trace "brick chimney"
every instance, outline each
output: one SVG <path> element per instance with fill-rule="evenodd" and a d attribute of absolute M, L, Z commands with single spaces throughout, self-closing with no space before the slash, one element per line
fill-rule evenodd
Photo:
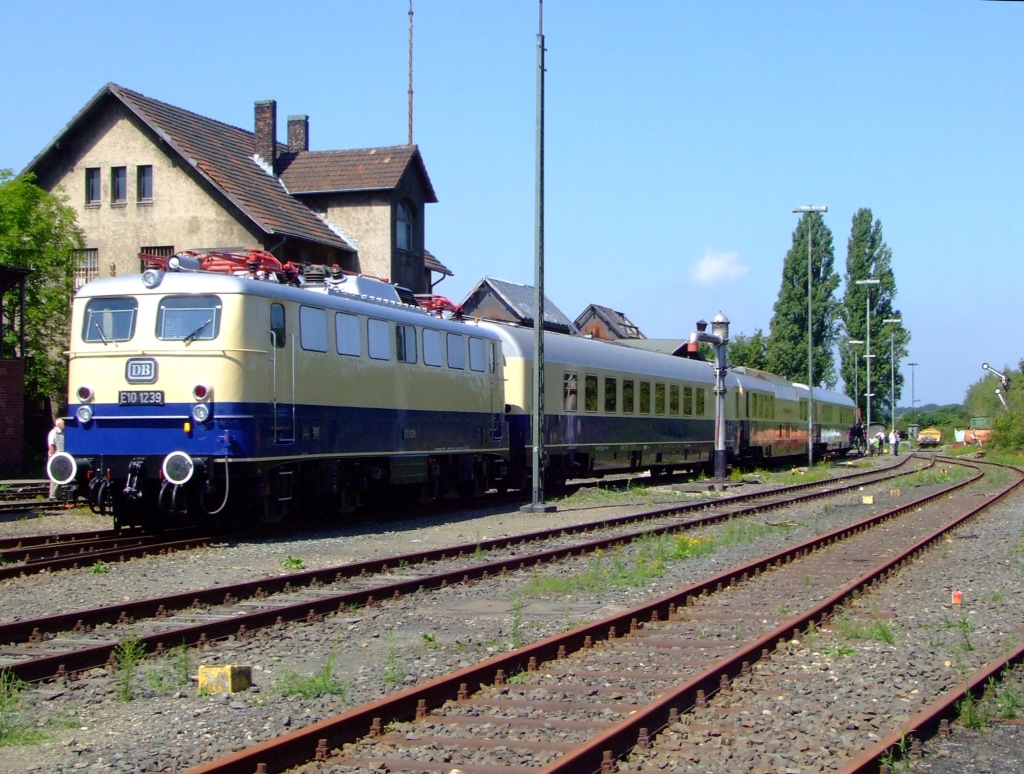
<path fill-rule="evenodd" d="M 276 139 L 276 101 L 272 100 L 255 102 L 255 154 L 272 168 L 275 167 L 277 146 Z"/>
<path fill-rule="evenodd" d="M 292 115 L 288 116 L 287 131 L 287 139 L 289 151 L 293 153 L 309 151 L 309 119 L 307 115 Z"/>

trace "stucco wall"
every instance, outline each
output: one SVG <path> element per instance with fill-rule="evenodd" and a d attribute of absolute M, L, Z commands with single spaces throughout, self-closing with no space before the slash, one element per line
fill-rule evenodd
<path fill-rule="evenodd" d="M 48 190 L 63 189 L 85 235 L 85 247 L 99 249 L 100 277 L 139 272 L 138 252 L 142 246 L 173 246 L 176 250 L 219 247 L 261 247 L 258 237 L 240 219 L 233 216 L 215 191 L 197 178 L 197 173 L 185 169 L 174 153 L 165 151 L 160 140 L 153 135 L 117 101 L 111 99 L 75 137 L 66 139 L 58 164 L 40 173 L 39 184 Z M 125 204 L 113 205 L 111 201 L 111 167 L 127 166 L 127 198 Z M 137 165 L 153 165 L 153 197 L 150 203 L 137 202 Z M 101 195 L 99 205 L 86 205 L 86 168 L 101 168 Z"/>
<path fill-rule="evenodd" d="M 366 275 L 392 279 L 392 216 L 390 200 L 387 192 L 355 194 L 336 194 L 325 197 L 328 219 L 339 226 L 358 241 L 358 271 Z"/>

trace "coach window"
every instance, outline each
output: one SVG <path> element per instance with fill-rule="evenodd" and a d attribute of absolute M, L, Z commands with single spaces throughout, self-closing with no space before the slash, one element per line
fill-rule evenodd
<path fill-rule="evenodd" d="M 327 314 L 326 310 L 307 306 L 300 306 L 299 314 L 300 330 L 300 340 L 301 346 L 304 350 L 324 353 L 328 352 Z"/>
<path fill-rule="evenodd" d="M 476 337 L 469 337 L 469 363 L 471 371 L 482 372 L 486 372 L 486 350 L 484 340 Z"/>
<path fill-rule="evenodd" d="M 344 313 L 336 313 L 336 346 L 338 354 L 357 357 L 361 356 L 361 336 L 360 325 L 358 316 Z"/>
<path fill-rule="evenodd" d="M 367 323 L 368 341 L 368 353 L 370 358 L 380 360 L 390 360 L 390 346 L 389 323 L 385 321 L 376 319 L 368 319 Z"/>
<path fill-rule="evenodd" d="M 466 358 L 465 351 L 464 336 L 460 334 L 454 334 L 448 333 L 446 342 L 447 346 L 448 367 L 453 369 L 464 370 L 466 366 L 465 360 Z"/>
<path fill-rule="evenodd" d="M 181 340 L 187 344 L 197 340 L 212 340 L 218 336 L 221 317 L 221 300 L 215 296 L 169 296 L 161 299 L 158 306 L 156 333 L 158 340 Z"/>
<path fill-rule="evenodd" d="M 597 412 L 598 408 L 598 376 L 587 374 L 585 377 L 585 410 L 588 412 Z"/>
<path fill-rule="evenodd" d="M 272 303 L 270 313 L 270 329 L 273 334 L 273 343 L 276 348 L 281 348 L 285 347 L 286 341 L 286 324 L 285 309 L 283 305 L 279 303 Z"/>
<path fill-rule="evenodd" d="M 395 326 L 396 336 L 396 346 L 397 358 L 399 362 L 412 363 L 417 363 L 416 338 L 416 330 L 414 326 L 398 324 Z"/>
<path fill-rule="evenodd" d="M 605 377 L 604 382 L 604 411 L 607 413 L 616 413 L 617 409 L 617 379 L 613 377 Z"/>
<path fill-rule="evenodd" d="M 704 388 L 697 388 L 695 392 L 696 403 L 695 410 L 696 415 L 701 416 L 705 415 L 705 400 L 706 392 Z"/>
<path fill-rule="evenodd" d="M 106 344 L 110 342 L 127 341 L 133 338 L 137 314 L 137 301 L 133 298 L 96 298 L 89 301 L 85 311 L 82 335 L 83 341 Z"/>
<path fill-rule="evenodd" d="M 670 394 L 669 407 L 671 415 L 679 415 L 680 408 L 679 401 L 679 386 L 674 384 L 670 385 Z"/>
<path fill-rule="evenodd" d="M 650 414 L 651 410 L 651 387 L 650 382 L 642 381 L 640 383 L 639 412 L 641 414 Z"/>
<path fill-rule="evenodd" d="M 577 412 L 577 407 L 578 391 L 577 374 L 574 372 L 565 372 L 563 384 L 563 410 L 566 412 Z"/>
<path fill-rule="evenodd" d="M 635 412 L 634 384 L 634 380 L 630 379 L 623 379 L 623 412 L 631 414 Z"/>
<path fill-rule="evenodd" d="M 683 414 L 687 416 L 692 416 L 693 412 L 693 388 L 689 386 L 685 386 L 683 392 Z"/>
<path fill-rule="evenodd" d="M 443 351 L 442 334 L 440 331 L 429 329 L 423 329 L 422 335 L 423 347 L 423 361 L 425 365 L 439 367 L 443 365 Z"/>
<path fill-rule="evenodd" d="M 666 406 L 666 401 L 665 384 L 661 383 L 655 383 L 655 413 L 661 415 L 665 414 Z"/>

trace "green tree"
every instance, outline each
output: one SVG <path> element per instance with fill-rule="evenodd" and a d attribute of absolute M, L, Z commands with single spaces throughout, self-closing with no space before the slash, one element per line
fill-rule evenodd
<path fill-rule="evenodd" d="M 804 383 L 808 376 L 807 317 L 808 235 L 810 231 L 813 248 L 812 295 L 813 374 L 815 385 L 833 387 L 837 380 L 832 352 L 837 332 L 836 302 L 833 295 L 840 281 L 834 267 L 834 254 L 832 234 L 819 213 L 805 213 L 793 233 L 792 245 L 785 259 L 781 286 L 770 325 L 770 337 L 767 343 L 767 369 L 790 380 Z"/>
<path fill-rule="evenodd" d="M 845 335 L 839 342 L 841 369 L 845 393 L 856 401 L 862 411 L 866 410 L 866 392 L 872 392 L 872 419 L 893 416 L 890 396 L 893 378 L 892 364 L 894 355 L 897 366 L 895 373 L 895 400 L 899 400 L 905 380 L 897 365 L 907 356 L 911 335 L 905 324 L 885 324 L 884 319 L 902 318 L 901 312 L 892 306 L 896 295 L 896 283 L 892 267 L 892 251 L 884 242 L 881 220 L 874 220 L 870 208 L 860 208 L 853 217 L 847 252 L 844 293 L 840 311 Z M 867 383 L 866 362 L 864 358 L 866 344 L 849 344 L 849 339 L 867 341 L 867 304 L 870 297 L 871 309 L 871 345 L 873 358 L 870 391 Z M 857 280 L 878 279 L 878 285 L 857 285 Z M 860 396 L 854 396 L 855 389 L 859 390 Z"/>
<path fill-rule="evenodd" d="M 767 370 L 768 358 L 768 341 L 759 327 L 752 336 L 748 336 L 741 333 L 731 338 L 727 348 L 727 362 L 729 366 L 744 366 L 761 370 Z"/>
<path fill-rule="evenodd" d="M 26 396 L 35 398 L 47 396 L 57 403 L 64 403 L 67 383 L 67 364 L 63 353 L 67 346 L 75 256 L 74 251 L 82 247 L 82 236 L 73 211 L 61 196 L 49 193 L 35 185 L 33 175 L 14 177 L 10 170 L 0 170 L 0 265 L 33 270 L 26 280 L 26 308 L 25 319 L 27 355 L 25 382 Z M 5 356 L 15 354 L 18 339 L 20 313 L 16 288 L 5 295 L 3 307 L 4 338 L 0 345 Z"/>

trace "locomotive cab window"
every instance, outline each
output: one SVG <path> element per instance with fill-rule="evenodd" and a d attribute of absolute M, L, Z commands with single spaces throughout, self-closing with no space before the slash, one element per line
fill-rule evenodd
<path fill-rule="evenodd" d="M 131 340 L 133 336 L 137 315 L 137 301 L 133 298 L 96 298 L 89 301 L 86 307 L 83 324 L 82 337 L 85 342 L 105 343 Z"/>
<path fill-rule="evenodd" d="M 443 349 L 442 334 L 440 331 L 429 329 L 423 329 L 422 333 L 423 353 L 423 361 L 425 365 L 439 367 L 443 365 Z"/>
<path fill-rule="evenodd" d="M 300 343 L 303 350 L 326 353 L 328 349 L 327 316 L 326 310 L 307 306 L 300 306 L 299 314 L 300 328 Z"/>
<path fill-rule="evenodd" d="M 395 328 L 396 334 L 396 342 L 397 358 L 399 362 L 412 363 L 417 363 L 416 338 L 416 328 L 412 326 L 398 324 Z"/>
<path fill-rule="evenodd" d="M 574 372 L 566 372 L 564 376 L 563 389 L 563 410 L 567 412 L 573 412 L 577 411 L 578 394 L 578 387 L 577 374 Z"/>
<path fill-rule="evenodd" d="M 367 323 L 368 341 L 368 351 L 370 358 L 378 360 L 390 360 L 390 334 L 388 322 L 382 320 L 372 319 L 368 319 Z"/>
<path fill-rule="evenodd" d="M 361 355 L 361 337 L 360 325 L 358 316 L 345 313 L 336 313 L 336 347 L 338 354 L 357 357 Z"/>
<path fill-rule="evenodd" d="M 161 299 L 158 308 L 156 334 L 159 340 L 183 341 L 187 344 L 197 340 L 204 341 L 213 340 L 218 336 L 221 317 L 221 300 L 216 296 L 169 296 Z"/>
<path fill-rule="evenodd" d="M 283 305 L 278 303 L 272 303 L 270 313 L 270 329 L 273 334 L 273 343 L 276 348 L 284 348 L 286 344 L 286 324 L 285 309 Z"/>
<path fill-rule="evenodd" d="M 474 337 L 469 337 L 469 363 L 471 371 L 486 372 L 486 350 L 484 340 Z"/>
<path fill-rule="evenodd" d="M 598 409 L 598 379 L 597 375 L 585 374 L 585 408 L 587 412 L 596 412 Z"/>
<path fill-rule="evenodd" d="M 461 370 L 465 370 L 466 364 L 465 362 L 466 358 L 465 351 L 464 336 L 460 334 L 454 334 L 448 333 L 446 339 L 448 363 L 449 368 Z"/>

